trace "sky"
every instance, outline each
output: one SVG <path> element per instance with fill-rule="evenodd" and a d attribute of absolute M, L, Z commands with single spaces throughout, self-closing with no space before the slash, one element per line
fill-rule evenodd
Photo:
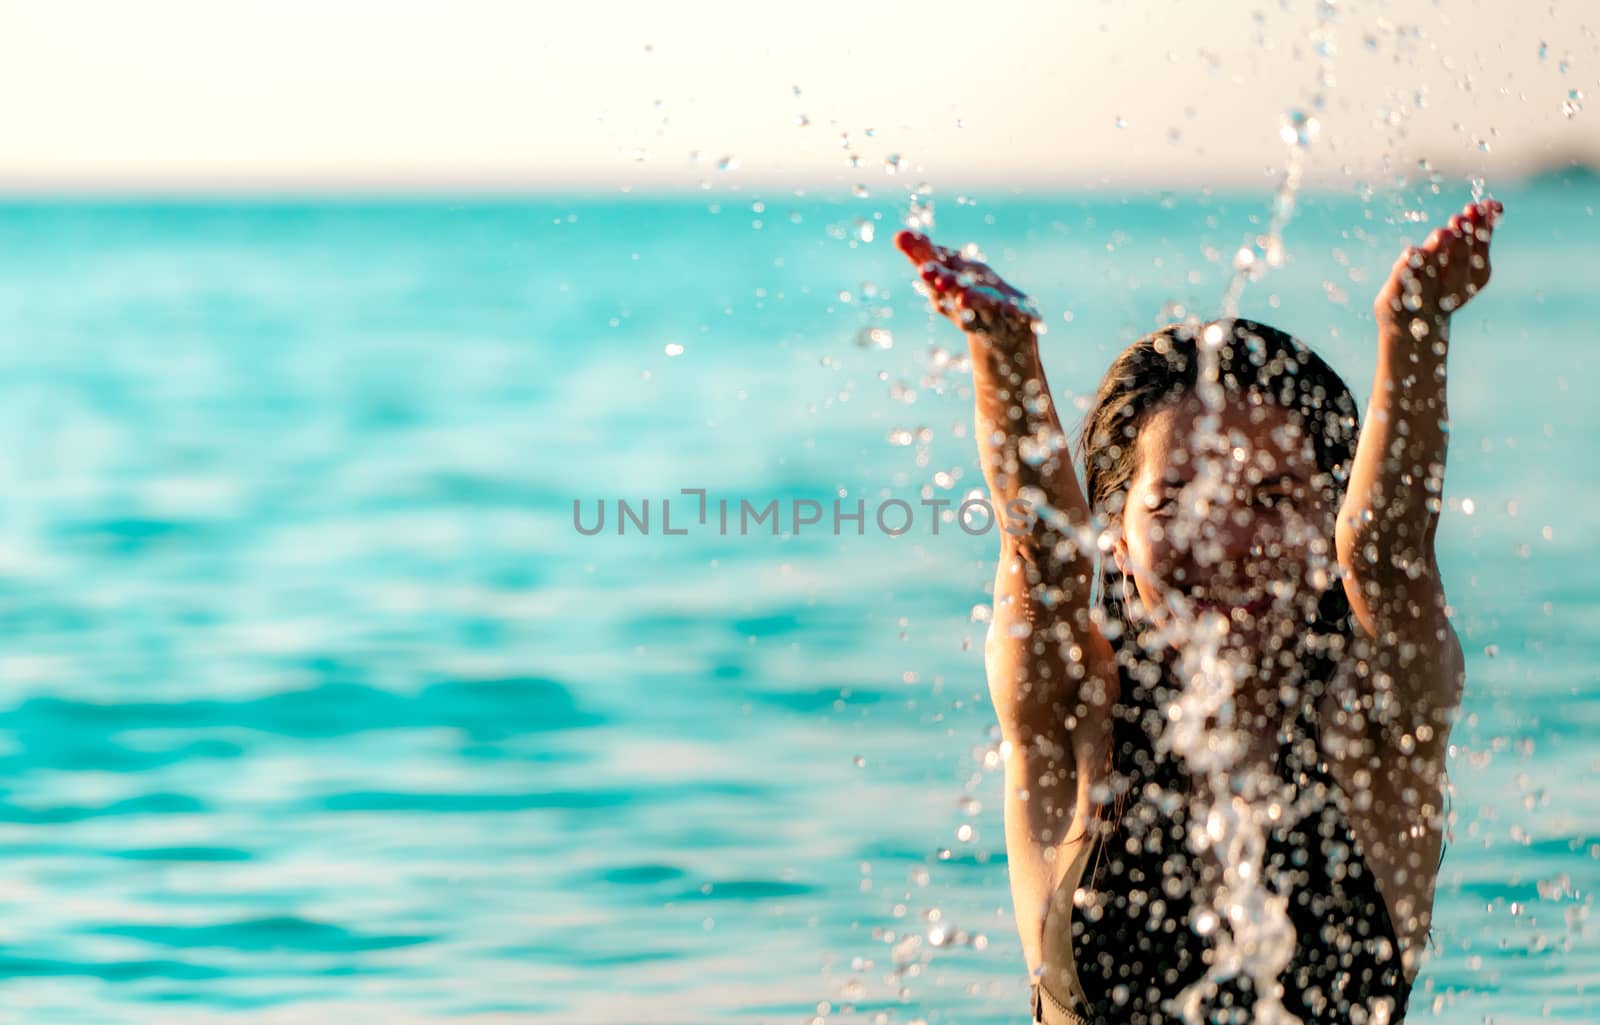
<path fill-rule="evenodd" d="M 168 0 L 137 4 L 0 0 L 0 193 L 674 190 L 742 183 L 824 189 L 880 182 L 890 172 L 950 187 L 964 184 L 1029 188 L 1273 183 L 1291 153 L 1281 131 L 1294 110 L 1317 121 L 1303 153 L 1308 178 L 1333 181 L 1415 171 L 1419 159 L 1446 173 L 1507 177 L 1577 158 L 1600 164 L 1600 4 L 1585 0 L 1525 5 L 1507 0 L 1156 0 L 812 1 L 803 5 L 695 0 L 385 2 Z"/>

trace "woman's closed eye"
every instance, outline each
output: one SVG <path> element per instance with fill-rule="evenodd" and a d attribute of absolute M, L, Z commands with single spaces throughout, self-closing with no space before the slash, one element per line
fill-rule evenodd
<path fill-rule="evenodd" d="M 1291 509 L 1297 506 L 1305 491 L 1299 483 L 1287 478 L 1280 478 L 1277 480 L 1263 483 L 1252 489 L 1250 496 L 1251 504 L 1264 509 Z"/>

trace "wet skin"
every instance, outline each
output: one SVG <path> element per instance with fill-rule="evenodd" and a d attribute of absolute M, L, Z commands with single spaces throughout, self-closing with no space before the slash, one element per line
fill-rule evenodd
<path fill-rule="evenodd" d="M 1225 409 L 1221 428 L 1239 432 L 1244 455 L 1190 537 L 1176 540 L 1162 518 L 1166 493 L 1193 470 L 1194 408 L 1183 404 L 1146 415 L 1139 438 L 1139 464 L 1120 516 L 1114 554 L 1153 620 L 1197 607 L 1229 618 L 1230 644 L 1259 653 L 1298 621 L 1329 554 L 1315 549 L 1329 542 L 1362 636 L 1367 675 L 1344 674 L 1322 708 L 1324 754 L 1342 790 L 1353 796 L 1350 817 L 1399 932 L 1407 975 L 1414 977 L 1429 925 L 1443 828 L 1442 791 L 1449 725 L 1459 704 L 1464 666 L 1433 552 L 1446 450 L 1445 370 L 1452 315 L 1489 283 L 1489 239 L 1503 208 L 1488 201 L 1471 204 L 1398 258 L 1374 302 L 1378 355 L 1372 395 L 1342 503 L 1335 512 L 1312 485 L 1316 471 L 1277 410 Z M 1085 834 L 1073 825 L 1093 819 L 1095 786 L 1104 779 L 1108 711 L 1116 696 L 1117 676 L 1108 643 L 1088 615 L 1091 552 L 1050 562 L 1040 553 L 1059 549 L 1059 537 L 1003 538 L 987 657 L 990 692 L 1005 742 L 1007 849 L 1017 921 L 1030 971 L 1041 967 L 1044 909 Z M 1091 513 L 1067 458 L 1032 467 L 1018 453 L 1029 440 L 1061 432 L 1037 353 L 1036 314 L 1024 296 L 982 262 L 902 231 L 895 244 L 915 266 L 935 308 L 966 332 L 973 358 L 980 460 L 997 508 L 1021 494 L 1038 493 L 1073 526 L 1087 525 Z"/>

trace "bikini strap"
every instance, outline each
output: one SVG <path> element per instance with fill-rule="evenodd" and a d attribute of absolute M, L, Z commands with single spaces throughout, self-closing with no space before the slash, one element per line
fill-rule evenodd
<path fill-rule="evenodd" d="M 1049 992 L 1040 983 L 1036 982 L 1032 986 L 1032 1021 L 1038 1025 L 1089 1025 L 1088 1021 Z"/>

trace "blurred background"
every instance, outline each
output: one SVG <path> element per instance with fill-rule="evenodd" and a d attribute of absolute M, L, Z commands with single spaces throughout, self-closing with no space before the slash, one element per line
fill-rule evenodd
<path fill-rule="evenodd" d="M 798 11 L 729 4 L 61 4 L 0 7 L 0 630 L 2 1022 L 1013 1022 L 1026 1018 L 1027 981 L 1007 891 L 993 722 L 980 657 L 996 540 L 930 520 L 922 503 L 977 493 L 964 342 L 928 313 L 889 237 L 908 222 L 982 249 L 1045 313 L 1045 360 L 1062 406 L 1080 402 L 1126 342 L 1182 315 L 1215 316 L 1233 288 L 1242 314 L 1289 329 L 1325 355 L 1365 403 L 1373 366 L 1372 297 L 1400 248 L 1478 194 L 1505 202 L 1492 287 L 1458 317 L 1451 364 L 1452 443 L 1440 550 L 1470 673 L 1452 758 L 1454 832 L 1440 879 L 1436 947 L 1413 996 L 1412 1021 L 1591 1022 L 1600 1014 L 1600 957 L 1589 912 L 1600 875 L 1600 603 L 1591 535 L 1600 524 L 1595 304 L 1600 178 L 1600 19 L 1589 4 L 1410 3 L 820 3 Z M 717 502 L 784 508 L 780 532 L 717 530 Z M 875 530 L 871 510 L 898 497 L 918 513 L 901 537 Z M 650 531 L 617 532 L 617 500 L 651 505 Z M 832 532 L 834 500 L 869 510 L 863 534 Z M 795 501 L 821 503 L 824 523 L 793 530 Z"/>

